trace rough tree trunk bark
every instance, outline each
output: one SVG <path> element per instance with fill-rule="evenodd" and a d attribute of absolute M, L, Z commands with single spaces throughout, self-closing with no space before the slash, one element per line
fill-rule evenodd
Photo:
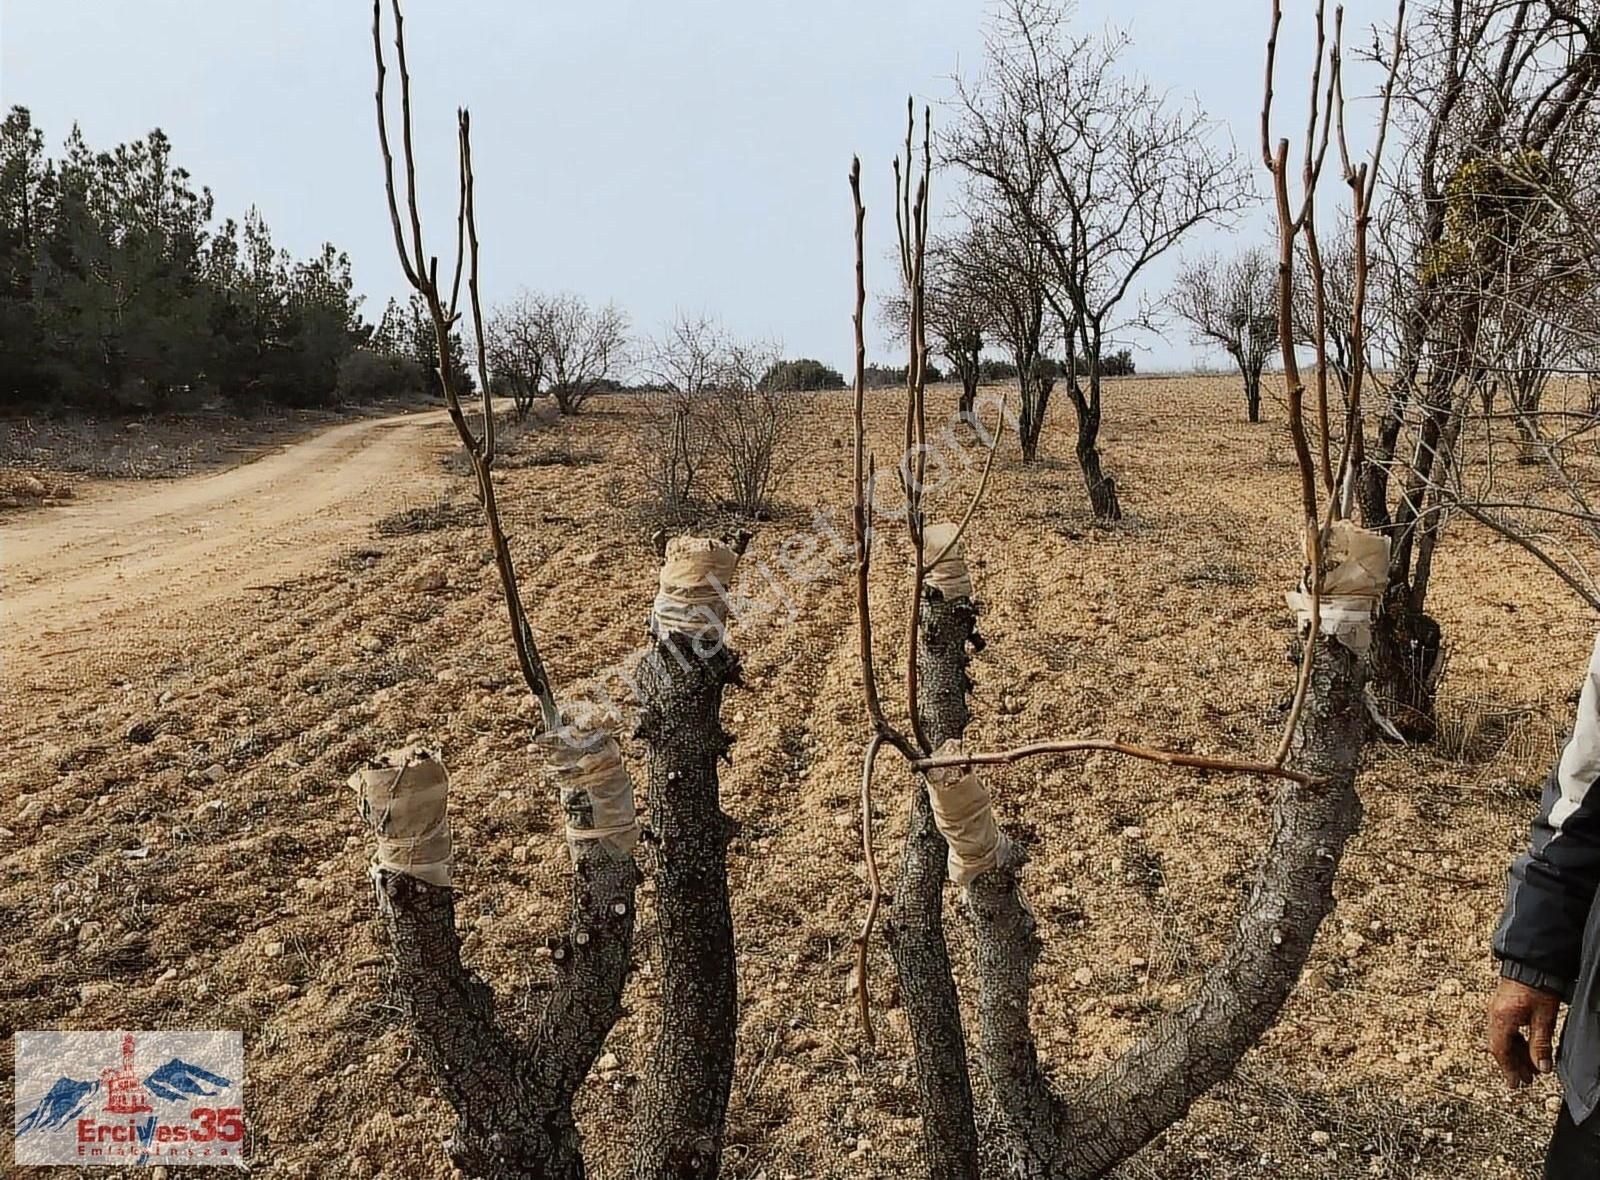
<path fill-rule="evenodd" d="M 1437 734 L 1436 687 L 1442 668 L 1442 628 L 1426 609 L 1433 554 L 1442 522 L 1438 509 L 1438 493 L 1433 486 L 1435 468 L 1452 454 L 1466 415 L 1465 399 L 1471 397 L 1470 380 L 1463 380 L 1455 366 L 1445 366 L 1430 375 L 1423 404 L 1424 417 L 1416 450 L 1408 465 L 1400 503 L 1389 529 L 1393 544 L 1384 608 L 1373 627 L 1373 646 L 1369 662 L 1374 694 L 1390 721 L 1408 741 L 1429 741 Z"/>
<path fill-rule="evenodd" d="M 460 941 L 455 927 L 452 889 L 427 884 L 401 874 L 383 872 L 377 882 L 380 904 L 389 932 L 394 983 L 419 1052 L 457 1116 L 457 1128 L 445 1146 L 451 1161 L 470 1178 L 580 1178 L 585 1175 L 580 1146 L 570 1110 L 539 1109 L 522 1080 L 522 1049 L 496 1020 L 493 990 L 460 963 Z"/>
<path fill-rule="evenodd" d="M 981 356 L 982 344 L 981 339 L 967 341 L 967 347 L 951 349 L 951 358 L 956 368 L 962 386 L 958 406 L 958 415 L 965 421 L 971 422 L 981 374 Z"/>
<path fill-rule="evenodd" d="M 1384 714 L 1407 741 L 1431 741 L 1437 731 L 1435 692 L 1442 659 L 1442 630 L 1438 622 L 1423 609 L 1413 606 L 1413 595 L 1407 582 L 1390 586 L 1382 613 L 1374 623 L 1370 665 L 1374 697 Z"/>
<path fill-rule="evenodd" d="M 1316 643 L 1310 692 L 1294 738 L 1292 764 L 1322 780 L 1315 788 L 1286 781 L 1277 789 L 1270 842 L 1259 864 L 1232 945 L 1183 1008 L 1169 1015 L 1100 1075 L 1063 1100 L 1041 1070 L 1028 1016 L 1032 969 L 1040 951 L 1036 923 L 1021 894 L 1016 859 L 976 879 L 968 893 L 980 987 L 981 1039 L 985 1069 L 995 1092 L 1015 1175 L 1033 1180 L 1102 1177 L 1186 1113 L 1192 1103 L 1227 1075 L 1272 1023 L 1295 985 L 1322 921 L 1333 906 L 1332 881 L 1346 843 L 1359 825 L 1361 810 L 1355 789 L 1355 773 L 1365 737 L 1362 660 L 1335 641 L 1321 639 Z"/>
<path fill-rule="evenodd" d="M 1076 452 L 1095 517 L 1099 520 L 1109 522 L 1119 520 L 1122 514 L 1115 480 L 1103 472 L 1097 442 L 1101 416 L 1099 410 L 1084 402 L 1081 396 L 1075 399 L 1079 403 L 1078 428 Z"/>
<path fill-rule="evenodd" d="M 947 844 L 935 825 L 925 784 L 919 776 L 913 787 L 910 825 L 901 875 L 886 924 L 886 935 L 897 969 L 900 994 L 912 1036 L 922 1123 L 923 1147 L 929 1180 L 975 1180 L 979 1175 L 977 1137 L 964 1031 L 943 928 L 943 896 L 947 873 Z M 976 633 L 976 610 L 969 598 L 946 600 L 932 591 L 924 598 L 919 646 L 919 695 L 924 729 L 935 748 L 945 740 L 961 736 L 970 720 L 966 697 L 971 684 L 966 672 L 969 644 L 982 644 Z"/>
<path fill-rule="evenodd" d="M 416 1047 L 457 1116 L 458 1126 L 445 1146 L 454 1164 L 473 1180 L 580 1180 L 586 1174 L 570 1103 L 620 1013 L 634 925 L 634 895 L 640 876 L 632 857 L 617 856 L 596 843 L 584 849 L 575 870 L 570 930 L 551 951 L 559 979 L 541 1014 L 531 1044 L 518 1041 L 497 1021 L 493 989 L 462 965 L 451 888 L 435 886 L 398 872 L 380 871 L 376 879 L 379 907 L 389 933 L 394 987 L 412 1029 Z M 589 825 L 587 800 L 570 808 L 575 824 Z"/>
<path fill-rule="evenodd" d="M 635 1118 L 635 1180 L 699 1180 L 719 1175 L 725 1118 L 733 1072 L 736 1019 L 736 979 L 726 853 L 731 823 L 720 807 L 717 765 L 732 745 L 718 718 L 724 687 L 737 681 L 738 661 L 723 645 L 704 655 L 693 641 L 670 634 L 657 641 L 639 669 L 639 694 L 642 710 L 638 733 L 649 746 L 649 796 L 651 822 L 656 838 L 658 929 L 661 969 L 661 1028 L 638 1093 Z"/>

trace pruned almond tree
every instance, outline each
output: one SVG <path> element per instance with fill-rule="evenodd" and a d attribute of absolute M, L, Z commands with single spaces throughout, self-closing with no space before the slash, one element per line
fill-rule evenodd
<path fill-rule="evenodd" d="M 1226 225 L 1252 201 L 1246 169 L 1231 145 L 1220 141 L 1213 120 L 1125 69 L 1121 56 L 1130 41 L 1125 33 L 1079 34 L 1070 27 L 1071 5 L 1062 0 L 999 0 L 991 8 L 981 73 L 956 80 L 957 120 L 945 154 L 968 177 L 966 203 L 975 223 L 996 225 L 1005 239 L 1038 250 L 1045 274 L 1043 293 L 1066 355 L 1060 382 L 1076 416 L 1075 452 L 1095 518 L 1112 522 L 1122 516 L 1116 481 L 1103 467 L 1100 443 L 1105 412 L 1102 367 L 1118 334 L 1149 319 L 1135 297 L 1142 276 L 1199 225 Z"/>
<path fill-rule="evenodd" d="M 1100 736 L 1040 741 L 1000 751 L 967 751 L 960 741 L 968 720 L 969 654 L 977 645 L 974 589 L 959 546 L 987 483 L 984 478 L 958 524 L 930 524 L 922 504 L 921 446 L 925 419 L 917 287 L 926 237 L 926 166 L 916 195 L 897 181 L 903 265 L 910 278 L 913 380 L 907 394 L 906 518 L 912 554 L 905 724 L 888 719 L 875 672 L 869 595 L 875 462 L 865 451 L 859 163 L 852 169 L 857 241 L 856 509 L 857 609 L 865 710 L 871 726 L 862 775 L 862 826 L 870 894 L 857 957 L 858 997 L 870 1041 L 869 938 L 883 898 L 873 845 L 871 793 L 876 761 L 886 746 L 900 753 L 913 773 L 910 835 L 887 926 L 916 1059 L 927 1173 L 942 1180 L 980 1175 L 965 1040 L 942 928 L 941 892 L 947 878 L 960 886 L 974 937 L 979 1051 L 1013 1175 L 1030 1178 L 1101 1177 L 1185 1114 L 1194 1101 L 1227 1075 L 1277 1018 L 1333 905 L 1333 875 L 1362 815 L 1355 780 L 1367 733 L 1365 658 L 1382 592 L 1387 542 L 1348 520 L 1353 476 L 1348 451 L 1321 477 L 1306 420 L 1327 415 L 1327 355 L 1319 347 L 1309 390 L 1299 365 L 1290 313 L 1295 261 L 1315 215 L 1315 197 L 1330 143 L 1337 139 L 1358 257 L 1364 257 L 1366 229 L 1383 136 L 1368 162 L 1353 163 L 1345 143 L 1337 21 L 1329 49 L 1320 5 L 1316 20 L 1317 53 L 1300 195 L 1291 199 L 1288 140 L 1271 141 L 1272 82 L 1280 12 L 1273 13 L 1262 121 L 1263 158 L 1272 176 L 1278 220 L 1278 343 L 1286 374 L 1288 425 L 1297 458 L 1305 563 L 1289 602 L 1299 621 L 1300 663 L 1286 726 L 1270 757 L 1214 757 Z M 1041 1064 L 1029 1019 L 1032 978 L 1042 935 L 1024 896 L 1026 854 L 997 825 L 982 770 L 1030 758 L 1100 751 L 1182 768 L 1265 777 L 1277 782 L 1271 827 L 1244 901 L 1233 940 L 1186 1001 L 1100 1073 L 1058 1089 Z M 1354 376 L 1342 436 L 1353 437 L 1360 415 L 1360 378 Z M 1359 322 L 1366 274 L 1358 265 L 1354 310 Z"/>
<path fill-rule="evenodd" d="M 462 316 L 461 287 L 465 277 L 482 399 L 480 424 L 473 427 L 448 368 L 440 370 L 446 407 L 471 461 L 524 681 L 539 705 L 547 781 L 560 803 L 572 868 L 567 930 L 550 940 L 553 977 L 530 1032 L 522 1036 L 498 1013 L 495 989 L 463 963 L 456 927 L 445 770 L 433 753 L 415 747 L 385 755 L 353 776 L 362 815 L 377 839 L 372 874 L 389 944 L 393 986 L 420 1055 L 457 1119 L 446 1149 L 455 1166 L 471 1178 L 577 1180 L 587 1171 L 572 1102 L 619 1016 L 630 967 L 640 872 L 634 854 L 640 833 L 630 775 L 622 760 L 615 716 L 589 705 L 560 706 L 524 606 L 494 493 L 495 417 L 487 379 L 468 113 L 458 111 L 459 202 L 452 278 L 442 287 L 437 258 L 426 252 L 418 203 L 409 78 L 399 0 L 391 0 L 400 91 L 403 206 L 397 194 L 386 107 L 382 0 L 373 0 L 378 132 L 395 246 L 407 280 L 422 299 L 441 344 Z M 660 582 L 636 684 L 640 709 L 636 734 L 647 747 L 653 867 L 657 878 L 661 1007 L 656 1041 L 635 1100 L 632 1169 L 635 1180 L 677 1180 L 718 1175 L 734 1056 L 736 985 L 726 863 L 729 822 L 719 806 L 718 764 L 732 743 L 719 718 L 723 688 L 737 678 L 738 660 L 726 643 L 724 596 L 745 543 L 680 537 L 662 544 Z"/>

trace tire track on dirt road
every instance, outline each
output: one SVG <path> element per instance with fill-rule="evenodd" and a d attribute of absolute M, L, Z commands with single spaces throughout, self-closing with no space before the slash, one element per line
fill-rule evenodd
<path fill-rule="evenodd" d="M 255 585 L 276 584 L 323 565 L 337 551 L 368 536 L 371 523 L 389 512 L 438 498 L 451 481 L 437 459 L 458 443 L 444 411 L 427 411 L 342 424 L 238 467 L 212 474 L 162 482 L 110 485 L 69 506 L 32 512 L 0 526 L 0 666 L 13 678 L 64 652 L 79 656 L 111 644 L 114 634 L 174 633 Z"/>

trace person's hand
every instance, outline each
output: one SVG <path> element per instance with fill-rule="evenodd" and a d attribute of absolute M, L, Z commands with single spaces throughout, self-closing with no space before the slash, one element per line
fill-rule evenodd
<path fill-rule="evenodd" d="M 1510 979 L 1502 978 L 1488 1006 L 1489 1048 L 1510 1087 L 1514 1089 L 1529 1085 L 1538 1073 L 1549 1073 L 1553 1067 L 1553 1036 L 1561 1000 L 1557 995 Z"/>

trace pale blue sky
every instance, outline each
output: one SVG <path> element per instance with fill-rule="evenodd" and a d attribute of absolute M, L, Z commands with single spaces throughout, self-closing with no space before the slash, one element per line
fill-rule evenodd
<path fill-rule="evenodd" d="M 982 0 L 809 0 L 785 3 L 723 0 L 410 0 L 407 17 L 427 230 L 442 254 L 454 214 L 454 107 L 472 107 L 485 299 L 491 303 L 522 285 L 616 299 L 647 332 L 681 308 L 719 314 L 738 333 L 782 338 L 788 351 L 844 364 L 850 353 L 851 257 L 847 171 L 851 152 L 861 152 L 869 216 L 869 288 L 891 287 L 891 171 L 907 93 L 936 103 L 950 95 L 949 75 L 979 65 Z M 388 232 L 374 132 L 369 4 L 361 0 L 0 0 L 0 100 L 29 105 L 55 153 L 74 120 L 97 148 L 164 128 L 181 163 L 215 191 L 221 216 L 259 206 L 281 245 L 303 256 L 328 239 L 349 252 L 371 316 L 404 287 Z M 1213 0 L 1210 4 L 1133 0 L 1081 0 L 1076 20 L 1087 29 L 1115 21 L 1134 33 L 1128 62 L 1179 96 L 1195 95 L 1255 159 L 1266 0 Z M 1181 328 L 1135 342 L 1142 368 L 1185 366 L 1197 355 Z M 1388 0 L 1352 0 L 1346 39 L 1366 43 L 1371 22 L 1391 18 Z M 1308 45 L 1310 0 L 1288 0 L 1284 43 L 1300 52 Z M 1284 128 L 1299 128 L 1301 94 L 1296 84 L 1284 96 Z M 1229 241 L 1211 236 L 1189 249 L 1228 248 Z M 1244 232 L 1261 233 L 1261 210 Z M 873 357 L 894 359 L 874 340 Z"/>

